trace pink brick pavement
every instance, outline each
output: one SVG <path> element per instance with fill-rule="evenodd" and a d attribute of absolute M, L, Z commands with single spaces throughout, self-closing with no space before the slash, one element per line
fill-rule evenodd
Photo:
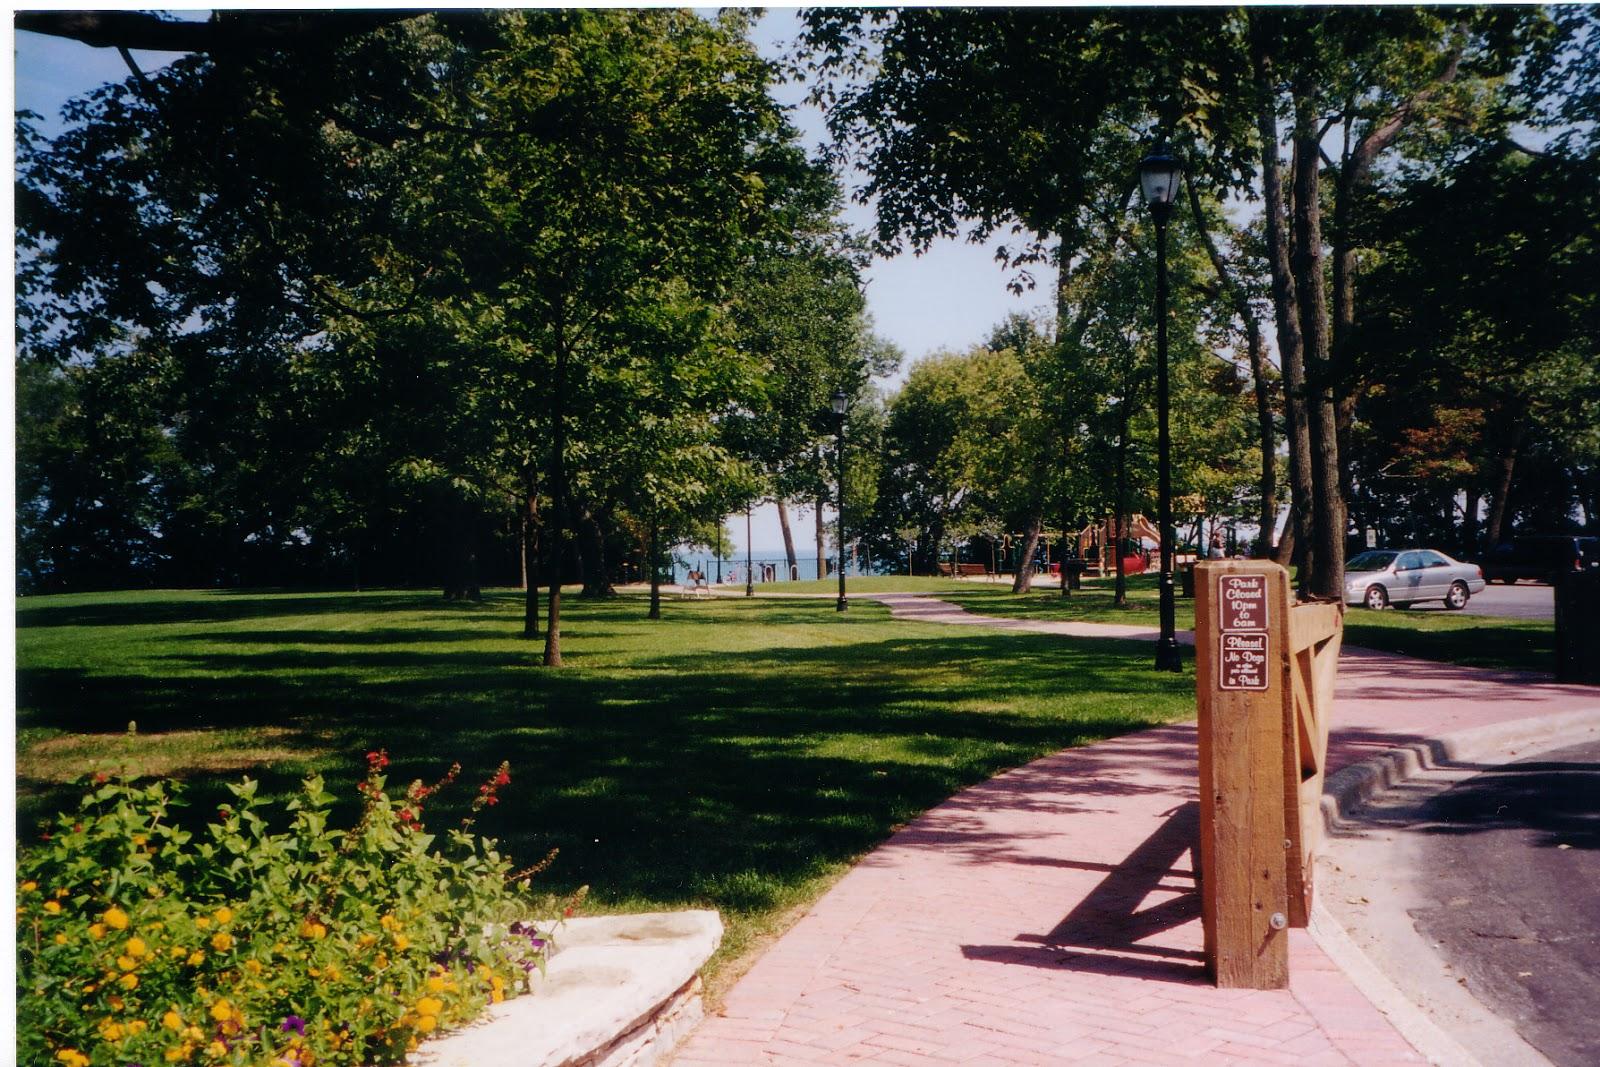
<path fill-rule="evenodd" d="M 860 862 L 759 959 L 672 1060 L 673 1066 L 843 1064 L 1388 1064 L 1424 1061 L 1303 930 L 1290 931 L 1291 987 L 1281 991 L 1217 990 L 1201 973 L 1201 934 L 1188 844 L 1196 808 L 1194 728 L 1178 724 L 1057 753 L 967 789 L 912 822 Z M 1529 676 L 1491 673 L 1351 649 L 1342 659 L 1330 763 L 1339 766 L 1400 743 L 1482 725 L 1600 706 L 1596 691 L 1541 683 Z M 896 614 L 932 622 L 980 623 L 979 619 L 923 597 L 882 596 Z M 1087 635 L 1082 624 L 1002 621 L 1002 628 Z"/>

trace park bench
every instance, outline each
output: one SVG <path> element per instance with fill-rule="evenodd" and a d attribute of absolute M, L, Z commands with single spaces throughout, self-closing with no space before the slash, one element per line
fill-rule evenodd
<path fill-rule="evenodd" d="M 940 563 L 940 576 L 962 578 L 976 576 L 985 576 L 989 573 L 987 565 L 980 563 Z"/>

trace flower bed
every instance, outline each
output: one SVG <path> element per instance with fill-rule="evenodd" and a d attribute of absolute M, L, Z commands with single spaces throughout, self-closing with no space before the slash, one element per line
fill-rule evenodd
<path fill-rule="evenodd" d="M 525 989 L 529 972 L 543 967 L 550 948 L 549 932 L 506 920 L 528 913 L 521 891 L 538 868 L 520 871 L 471 830 L 472 819 L 510 779 L 505 765 L 483 785 L 461 825 L 437 837 L 422 827 L 424 802 L 456 778 L 456 767 L 433 787 L 416 782 L 396 798 L 385 792 L 385 754 L 369 753 L 360 819 L 346 831 L 329 826 L 331 797 L 316 776 L 286 805 L 287 827 L 277 831 L 251 780 L 230 787 L 236 800 L 198 832 L 185 831 L 169 819 L 182 797 L 176 785 L 103 780 L 20 862 L 18 905 L 18 1057 L 22 1063 L 154 1067 L 167 1063 L 361 1066 L 398 1063 L 429 1034 L 472 1020 L 489 1005 Z"/>

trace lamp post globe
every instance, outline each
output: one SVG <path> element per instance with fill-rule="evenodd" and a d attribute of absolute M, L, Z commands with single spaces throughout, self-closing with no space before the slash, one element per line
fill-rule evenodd
<path fill-rule="evenodd" d="M 844 561 L 845 530 L 844 485 L 844 429 L 849 396 L 841 389 L 835 391 L 831 399 L 831 409 L 836 421 L 837 442 L 836 461 L 837 472 L 838 554 L 837 568 L 838 572 L 838 597 L 836 607 L 837 612 L 846 612 L 847 606 Z"/>
<path fill-rule="evenodd" d="M 1171 454 L 1169 424 L 1168 323 L 1166 249 L 1166 229 L 1182 178 L 1181 163 L 1162 145 L 1142 159 L 1138 168 L 1141 191 L 1156 225 L 1157 247 L 1157 276 L 1156 311 L 1158 369 L 1157 378 L 1158 436 L 1158 528 L 1160 536 L 1160 573 L 1159 577 L 1160 629 L 1155 662 L 1155 669 L 1174 672 L 1182 670 L 1182 654 L 1175 635 L 1175 594 L 1173 576 L 1173 531 L 1171 513 Z"/>

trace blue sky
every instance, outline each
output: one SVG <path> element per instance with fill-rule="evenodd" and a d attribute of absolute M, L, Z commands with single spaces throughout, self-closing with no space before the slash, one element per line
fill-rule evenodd
<path fill-rule="evenodd" d="M 874 261 L 867 274 L 867 300 L 878 332 L 898 344 L 911 362 L 941 348 L 961 349 L 980 342 L 992 326 L 1014 311 L 1031 313 L 1048 307 L 1054 271 L 1036 271 L 1037 288 L 1016 297 L 1005 288 L 1009 275 L 993 258 L 995 241 L 983 246 L 945 239 L 935 244 L 926 254 Z M 42 114 L 47 132 L 58 128 L 60 109 L 71 98 L 129 74 L 117 51 L 27 32 L 14 33 L 16 106 Z M 798 24 L 793 9 L 770 9 L 756 32 L 756 42 L 765 55 L 774 58 L 795 38 Z M 804 86 L 780 86 L 780 101 L 796 106 L 794 120 L 813 146 L 821 139 L 821 115 L 803 104 Z M 754 547 L 759 554 L 782 548 L 775 508 L 758 509 L 753 526 Z M 155 69 L 177 57 L 172 53 L 134 52 L 134 56 L 144 71 Z M 846 216 L 853 227 L 866 230 L 874 221 L 869 207 L 852 204 Z M 811 512 L 791 512 L 798 541 L 805 541 Z M 733 523 L 737 555 L 743 557 L 743 521 Z"/>

